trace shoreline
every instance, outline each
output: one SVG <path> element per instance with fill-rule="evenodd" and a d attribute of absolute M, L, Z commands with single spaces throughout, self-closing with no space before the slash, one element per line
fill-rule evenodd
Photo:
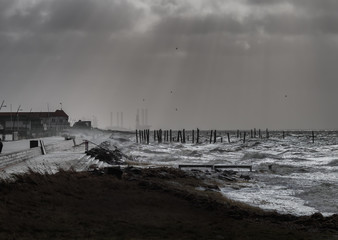
<path fill-rule="evenodd" d="M 123 169 L 110 167 L 103 170 L 94 170 L 90 172 L 70 172 L 64 171 L 51 175 L 44 175 L 32 172 L 16 176 L 16 182 L 7 182 L 3 180 L 0 185 L 1 196 L 0 213 L 1 238 L 15 237 L 17 239 L 42 238 L 61 239 L 79 238 L 94 239 L 190 239 L 196 238 L 206 239 L 338 239 L 338 232 L 336 228 L 338 221 L 338 215 L 323 217 L 320 213 L 309 216 L 299 217 L 269 212 L 227 199 L 217 191 L 218 185 L 212 182 L 199 179 L 192 173 L 173 168 L 160 167 L 154 168 L 127 167 Z"/>

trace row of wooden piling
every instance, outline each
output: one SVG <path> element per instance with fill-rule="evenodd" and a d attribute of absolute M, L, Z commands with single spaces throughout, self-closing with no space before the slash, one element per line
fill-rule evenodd
<path fill-rule="evenodd" d="M 187 135 L 187 131 L 185 129 L 176 131 L 177 133 L 175 137 L 172 129 L 168 130 L 163 130 L 161 129 L 157 130 L 153 130 L 153 142 L 163 143 L 165 142 L 169 143 L 176 142 L 186 143 L 187 141 L 191 141 L 191 143 L 200 143 L 200 131 L 197 127 L 196 132 L 196 139 L 195 136 L 195 130 L 191 130 L 191 140 L 189 139 L 189 135 Z M 270 134 L 268 129 L 265 130 L 265 136 L 263 136 L 261 129 L 256 130 L 255 128 L 248 131 L 243 131 L 237 130 L 236 135 L 237 139 L 241 139 L 245 143 L 248 137 L 252 138 L 256 138 L 263 139 L 263 138 L 270 139 Z M 143 130 L 136 130 L 136 143 L 150 144 L 150 129 L 145 129 Z M 217 134 L 217 130 L 211 130 L 210 133 L 209 143 L 216 143 L 218 138 Z M 228 143 L 232 143 L 231 142 L 230 132 L 226 132 Z M 315 138 L 314 131 L 312 131 L 312 141 L 314 144 Z M 282 131 L 282 138 L 284 139 L 286 135 L 286 131 Z M 223 138 L 224 137 L 220 136 L 220 141 L 223 142 Z"/>
<path fill-rule="evenodd" d="M 185 129 L 177 131 L 177 136 L 175 137 L 172 130 L 165 130 L 159 129 L 161 130 L 153 130 L 153 138 L 154 142 L 162 143 L 165 142 L 177 142 L 186 143 L 188 139 L 189 142 L 189 136 L 187 136 L 186 131 Z M 148 129 L 144 129 L 146 130 L 136 130 L 136 142 L 139 143 L 145 143 L 149 144 L 150 134 L 150 130 Z M 199 133 L 200 129 L 196 129 L 196 143 L 199 143 L 199 138 L 200 134 Z M 195 143 L 195 130 L 192 130 L 192 143 Z"/>

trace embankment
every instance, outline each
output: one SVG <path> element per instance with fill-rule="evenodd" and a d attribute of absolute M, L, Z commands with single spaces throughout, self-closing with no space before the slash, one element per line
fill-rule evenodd
<path fill-rule="evenodd" d="M 115 168 L 106 171 L 82 172 L 60 172 L 54 175 L 43 175 L 36 173 L 28 173 L 18 177 L 15 182 L 0 181 L 0 239 L 7 239 L 261 239 L 283 239 L 287 240 L 298 239 L 316 240 L 327 239 L 337 239 L 337 215 L 325 218 L 319 214 L 307 217 L 298 217 L 266 212 L 224 199 L 219 193 L 213 190 L 214 186 L 208 184 L 178 169 L 166 168 L 141 169 L 133 168 L 120 169 Z"/>

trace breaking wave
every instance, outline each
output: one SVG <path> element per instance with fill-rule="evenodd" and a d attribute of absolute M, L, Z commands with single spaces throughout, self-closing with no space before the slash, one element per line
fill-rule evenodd
<path fill-rule="evenodd" d="M 326 165 L 330 166 L 338 166 L 338 159 L 335 159 L 333 160 Z"/>
<path fill-rule="evenodd" d="M 259 152 L 247 152 L 247 154 L 246 152 L 242 158 L 242 160 L 257 159 L 263 159 L 268 158 L 277 159 L 281 159 L 281 158 L 275 155 L 267 153 Z"/>

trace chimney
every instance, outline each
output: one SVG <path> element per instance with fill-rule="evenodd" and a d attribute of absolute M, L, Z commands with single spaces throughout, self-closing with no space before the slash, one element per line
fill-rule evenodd
<path fill-rule="evenodd" d="M 137 109 L 136 122 L 136 130 L 138 130 L 140 125 L 139 113 L 139 109 Z"/>
<path fill-rule="evenodd" d="M 123 128 L 123 112 L 121 112 L 121 128 Z"/>
<path fill-rule="evenodd" d="M 145 124 L 145 112 L 143 108 L 141 111 L 142 119 L 142 123 L 141 121 L 143 127 Z"/>
<path fill-rule="evenodd" d="M 148 125 L 148 109 L 145 109 L 145 125 Z"/>

